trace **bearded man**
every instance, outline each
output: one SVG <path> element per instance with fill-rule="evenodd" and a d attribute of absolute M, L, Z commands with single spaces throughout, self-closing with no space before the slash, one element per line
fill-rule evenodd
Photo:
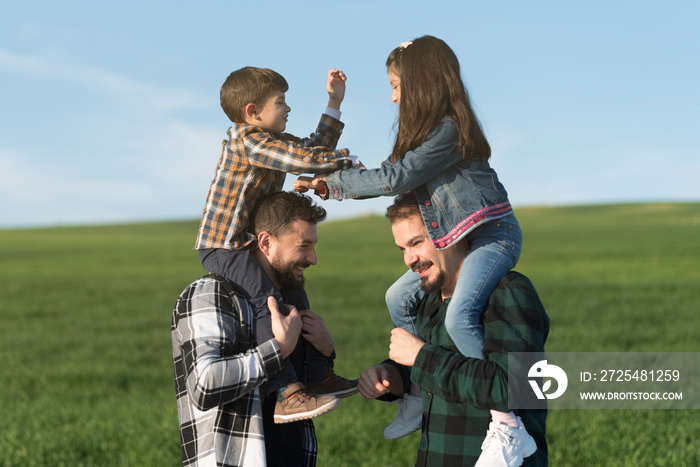
<path fill-rule="evenodd" d="M 249 229 L 256 237 L 257 243 L 252 255 L 280 292 L 286 305 L 292 305 L 300 312 L 302 321 L 302 331 L 295 350 L 288 358 L 296 373 L 298 382 L 263 399 L 263 418 L 268 466 L 286 466 L 309 465 L 309 453 L 317 451 L 313 421 L 309 419 L 285 423 L 281 418 L 291 414 L 295 415 L 300 412 L 317 410 L 319 414 L 327 412 L 326 400 L 331 397 L 343 398 L 357 393 L 357 380 L 349 380 L 335 374 L 333 370 L 335 355 L 334 340 L 319 314 L 312 312 L 304 287 L 305 282 L 304 273 L 306 268 L 316 265 L 318 260 L 315 248 L 318 241 L 317 224 L 325 220 L 326 212 L 309 197 L 295 192 L 278 192 L 262 198 L 257 204 L 251 218 Z M 334 408 L 338 406 L 338 402 L 328 406 Z M 318 397 L 309 397 L 309 393 Z"/>
<path fill-rule="evenodd" d="M 286 309 L 286 316 L 278 311 L 276 299 L 268 297 L 273 337 L 261 340 L 261 318 L 254 316 L 247 287 L 212 273 L 194 282 L 181 295 L 174 311 L 172 333 L 181 439 L 184 465 L 234 465 L 315 466 L 317 443 L 312 418 L 338 408 L 339 398 L 357 393 L 356 382 L 334 375 L 333 368 L 335 354 L 333 338 L 319 315 L 311 311 L 304 288 L 304 269 L 316 263 L 317 224 L 325 219 L 326 212 L 306 196 L 291 192 L 277 192 L 258 201 L 249 229 L 257 241 L 252 253 L 261 270 L 281 293 Z M 291 364 L 296 374 L 296 382 L 272 391 L 264 387 L 271 377 L 286 370 L 283 360 Z M 301 336 L 294 320 L 300 320 Z"/>

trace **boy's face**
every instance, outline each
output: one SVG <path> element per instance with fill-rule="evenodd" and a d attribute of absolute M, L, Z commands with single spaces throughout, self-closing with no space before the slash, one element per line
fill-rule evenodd
<path fill-rule="evenodd" d="M 285 93 L 278 91 L 272 91 L 268 96 L 263 104 L 257 108 L 256 112 L 257 116 L 257 120 L 256 124 L 268 131 L 275 133 L 283 132 L 286 128 L 288 114 L 292 109 L 285 103 Z"/>

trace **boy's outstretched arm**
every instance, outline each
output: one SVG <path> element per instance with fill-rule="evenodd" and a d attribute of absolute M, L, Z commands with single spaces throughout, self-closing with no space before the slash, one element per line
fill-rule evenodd
<path fill-rule="evenodd" d="M 329 95 L 328 107 L 338 110 L 340 110 L 340 106 L 344 98 L 346 86 L 345 83 L 347 79 L 342 70 L 332 69 L 328 72 L 327 90 Z"/>

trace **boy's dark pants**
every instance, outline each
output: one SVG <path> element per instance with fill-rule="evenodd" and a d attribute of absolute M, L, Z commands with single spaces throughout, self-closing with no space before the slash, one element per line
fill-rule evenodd
<path fill-rule="evenodd" d="M 238 286 L 241 291 L 253 308 L 256 322 L 256 341 L 258 345 L 273 338 L 270 314 L 267 304 L 267 298 L 272 295 L 277 300 L 280 312 L 284 312 L 284 300 L 281 293 L 256 261 L 252 253 L 251 246 L 240 250 L 214 249 L 198 250 L 202 265 L 208 272 L 222 275 Z M 319 353 L 311 344 L 304 346 L 308 349 L 306 353 L 306 378 L 298 376 L 292 364 L 286 358 L 282 370 L 271 377 L 269 381 L 260 387 L 261 397 L 274 394 L 280 389 L 295 381 L 306 383 L 306 379 L 315 382 L 322 380 L 326 368 L 331 365 L 333 359 L 328 359 Z M 307 297 L 303 289 L 296 291 L 285 291 L 287 303 L 294 305 L 299 309 L 309 309 Z"/>

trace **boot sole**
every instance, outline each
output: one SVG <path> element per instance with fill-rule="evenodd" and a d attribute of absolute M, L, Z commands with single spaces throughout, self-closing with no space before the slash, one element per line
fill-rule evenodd
<path fill-rule="evenodd" d="M 385 432 L 384 436 L 386 440 L 393 440 L 402 438 L 407 436 L 421 429 L 419 425 L 418 427 L 408 430 L 388 435 Z"/>
<path fill-rule="evenodd" d="M 333 392 L 325 393 L 320 393 L 316 395 L 325 396 L 335 396 L 339 398 L 343 398 L 351 396 L 356 394 L 360 391 L 356 388 L 353 388 L 349 389 L 345 389 Z"/>

